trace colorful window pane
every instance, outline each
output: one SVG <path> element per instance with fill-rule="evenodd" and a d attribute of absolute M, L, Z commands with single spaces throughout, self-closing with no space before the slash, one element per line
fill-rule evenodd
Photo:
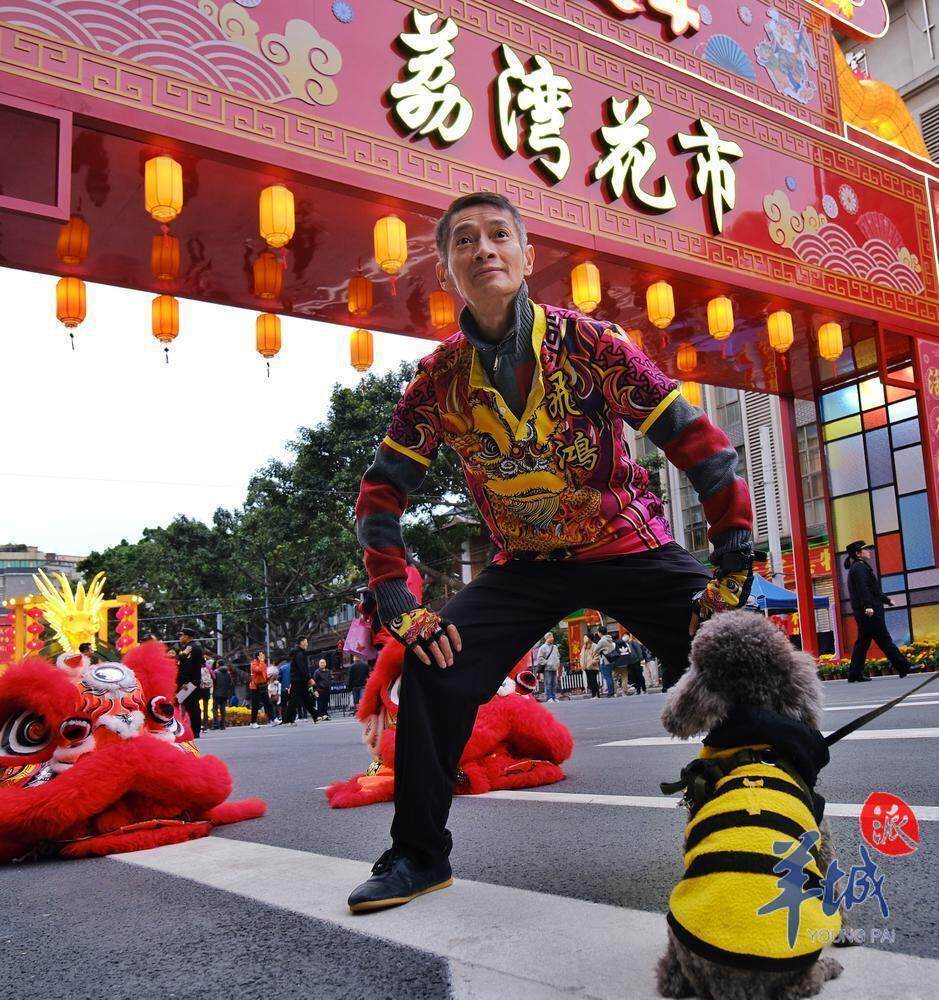
<path fill-rule="evenodd" d="M 876 540 L 878 566 L 881 574 L 903 572 L 904 564 L 901 540 L 901 536 L 898 533 L 880 536 Z"/>
<path fill-rule="evenodd" d="M 885 401 L 884 387 L 879 378 L 871 378 L 860 384 L 860 394 L 861 408 L 866 411 L 883 406 Z"/>
<path fill-rule="evenodd" d="M 917 416 L 918 412 L 917 402 L 915 398 L 910 398 L 902 401 L 894 403 L 888 406 L 888 411 L 890 422 L 895 423 Z"/>
<path fill-rule="evenodd" d="M 865 430 L 886 426 L 888 421 L 886 407 L 881 408 L 863 413 L 863 423 Z"/>
<path fill-rule="evenodd" d="M 895 643 L 899 645 L 909 643 L 910 641 L 910 627 L 909 612 L 904 608 L 899 609 L 888 609 L 885 613 L 885 623 L 888 630 Z"/>
<path fill-rule="evenodd" d="M 830 485 L 831 493 L 836 496 L 867 490 L 868 482 L 864 458 L 864 447 L 861 435 L 856 434 L 849 438 L 832 442 L 827 448 Z M 848 419 L 857 421 L 857 417 Z"/>
<path fill-rule="evenodd" d="M 870 486 L 875 488 L 894 482 L 893 463 L 888 431 L 885 427 L 865 434 L 870 482 Z"/>
<path fill-rule="evenodd" d="M 889 385 L 885 387 L 886 389 L 886 397 L 888 403 L 894 403 L 901 400 L 906 400 L 915 396 L 915 391 L 911 389 L 905 389 Z"/>
<path fill-rule="evenodd" d="M 910 606 L 919 606 L 939 602 L 939 588 L 934 587 L 911 592 L 910 597 Z"/>
<path fill-rule="evenodd" d="M 852 435 L 859 434 L 861 430 L 861 417 L 857 414 L 825 425 L 824 430 L 824 436 L 826 441 L 834 441 Z"/>
<path fill-rule="evenodd" d="M 894 448 L 901 448 L 921 441 L 920 424 L 919 419 L 913 419 L 893 425 L 891 429 L 892 440 Z"/>
<path fill-rule="evenodd" d="M 906 575 L 901 573 L 901 574 L 886 575 L 881 577 L 881 584 L 883 592 L 890 594 L 905 590 L 906 584 Z"/>
<path fill-rule="evenodd" d="M 896 471 L 896 483 L 898 494 L 904 494 L 918 492 L 926 489 L 925 473 L 922 448 L 918 446 L 895 451 L 894 456 Z"/>
<path fill-rule="evenodd" d="M 832 517 L 837 551 L 844 552 L 849 543 L 858 539 L 871 539 L 873 532 L 870 501 L 867 493 L 859 493 L 853 495 L 834 499 L 832 503 Z"/>
<path fill-rule="evenodd" d="M 898 531 L 899 523 L 895 489 L 891 486 L 872 491 L 872 495 L 874 514 L 874 521 L 877 532 L 882 533 Z"/>
<path fill-rule="evenodd" d="M 931 569 L 910 573 L 908 577 L 908 585 L 911 590 L 913 589 L 927 587 L 939 587 L 939 569 Z"/>
<path fill-rule="evenodd" d="M 827 394 L 822 399 L 821 404 L 823 420 L 827 422 L 858 413 L 859 409 L 859 398 L 857 385 L 852 385 Z"/>
<path fill-rule="evenodd" d="M 935 558 L 927 494 L 924 492 L 899 498 L 900 516 L 904 555 L 907 568 L 912 570 L 935 566 Z"/>
<path fill-rule="evenodd" d="M 918 641 L 939 641 L 939 604 L 915 607 L 911 612 L 914 639 Z"/>

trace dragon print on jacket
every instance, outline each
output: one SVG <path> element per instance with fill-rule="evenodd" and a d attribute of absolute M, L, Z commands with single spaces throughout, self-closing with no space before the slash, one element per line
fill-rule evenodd
<path fill-rule="evenodd" d="M 477 353 L 460 332 L 419 363 L 417 373 L 399 402 L 376 461 L 364 478 L 357 511 L 371 584 L 403 576 L 403 551 L 388 520 L 398 518 L 443 442 L 459 456 L 471 495 L 492 535 L 498 564 L 511 559 L 600 559 L 656 548 L 672 539 L 661 502 L 648 488 L 648 474 L 629 455 L 625 425 L 648 434 L 680 468 L 721 455 L 721 469 L 736 456 L 725 435 L 682 398 L 677 383 L 661 372 L 616 325 L 591 319 L 569 310 L 535 305 L 533 337 L 536 373 L 524 413 L 518 420 L 488 380 Z M 710 479 L 728 497 L 714 509 L 721 530 L 751 527 L 749 494 L 722 471 L 712 471 Z"/>

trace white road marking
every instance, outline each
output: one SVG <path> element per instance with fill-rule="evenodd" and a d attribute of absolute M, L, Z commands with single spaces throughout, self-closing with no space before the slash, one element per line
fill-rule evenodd
<path fill-rule="evenodd" d="M 858 710 L 871 709 L 879 707 L 881 703 L 875 703 L 871 704 L 849 705 L 826 705 L 824 711 L 835 711 Z M 893 708 L 903 708 L 920 707 L 928 705 L 939 705 L 939 699 L 933 699 L 933 700 L 913 701 L 912 700 L 901 703 Z"/>
<path fill-rule="evenodd" d="M 369 864 L 261 844 L 210 837 L 198 841 L 118 856 L 117 861 L 181 878 L 395 943 L 434 954 L 450 961 L 453 1000 L 490 1000 L 494 997 L 516 996 L 536 1000 L 623 1000 L 655 1000 L 654 966 L 666 943 L 664 915 L 485 883 L 457 879 L 453 887 L 430 895 L 402 908 L 356 917 L 349 913 L 344 902 L 350 888 L 369 875 Z M 939 972 L 939 961 L 862 947 L 838 950 L 837 957 L 846 968 L 841 978 L 825 985 L 826 999 L 867 1000 L 884 995 L 883 984 L 889 984 L 890 994 L 920 1000 L 932 997 Z"/>
<path fill-rule="evenodd" d="M 573 805 L 593 805 L 617 807 L 648 808 L 674 810 L 679 806 L 679 800 L 673 797 L 659 796 L 640 796 L 542 791 L 503 790 L 472 796 L 460 796 L 456 801 L 460 802 L 476 799 L 496 799 L 535 802 L 546 802 Z M 863 804 L 826 802 L 825 815 L 831 817 L 858 818 Z M 929 806 L 913 805 L 913 809 L 919 821 L 939 821 L 939 806 Z"/>
<path fill-rule="evenodd" d="M 843 739 L 856 741 L 899 739 L 926 739 L 939 738 L 939 728 L 914 728 L 912 729 L 862 729 L 848 735 Z M 662 737 L 645 737 L 614 741 L 598 744 L 599 747 L 629 747 L 670 746 L 696 750 L 700 744 L 667 736 Z M 822 734 L 830 735 L 829 731 Z"/>

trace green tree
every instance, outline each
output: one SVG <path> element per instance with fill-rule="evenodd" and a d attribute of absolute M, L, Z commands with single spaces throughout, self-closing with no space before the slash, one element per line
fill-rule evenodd
<path fill-rule="evenodd" d="M 146 599 L 144 618 L 185 615 L 209 630 L 215 622 L 197 612 L 218 608 L 223 611 L 226 637 L 236 649 L 261 644 L 264 636 L 264 612 L 237 610 L 264 605 L 266 575 L 272 643 L 287 647 L 303 634 L 323 628 L 337 605 L 353 601 L 365 578 L 354 528 L 354 511 L 359 483 L 383 437 L 410 370 L 406 366 L 383 376 L 366 375 L 355 389 L 334 385 L 326 418 L 316 426 L 303 428 L 288 446 L 289 460 L 272 460 L 251 478 L 243 507 L 233 511 L 218 509 L 211 525 L 180 517 L 166 527 L 146 529 L 138 543 L 124 541 L 102 552 L 92 552 L 79 568 L 86 576 L 103 569 L 114 589 L 141 593 Z M 443 450 L 403 519 L 405 541 L 426 577 L 425 598 L 432 601 L 462 586 L 454 568 L 463 540 L 478 532 L 476 511 L 469 499 L 459 466 L 453 454 Z"/>

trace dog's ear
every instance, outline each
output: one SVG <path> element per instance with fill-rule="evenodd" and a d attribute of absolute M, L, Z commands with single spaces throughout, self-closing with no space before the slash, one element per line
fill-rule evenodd
<path fill-rule="evenodd" d="M 706 680 L 706 675 L 694 664 L 668 693 L 665 707 L 662 714 L 662 722 L 666 730 L 674 736 L 683 739 L 689 739 L 697 735 L 708 732 L 726 717 L 730 706 L 723 694 L 710 688 Z"/>
<path fill-rule="evenodd" d="M 811 655 L 796 650 L 790 645 L 790 662 L 789 667 L 782 676 L 778 695 L 779 701 L 777 708 L 780 714 L 803 722 L 812 728 L 821 729 L 823 718 L 823 706 L 824 698 L 822 685 L 815 660 Z"/>

